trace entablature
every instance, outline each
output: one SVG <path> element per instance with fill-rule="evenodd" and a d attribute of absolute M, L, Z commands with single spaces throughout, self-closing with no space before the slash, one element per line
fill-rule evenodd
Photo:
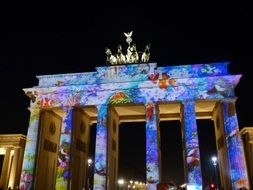
<path fill-rule="evenodd" d="M 98 84 L 118 82 L 127 82 L 144 81 L 149 79 L 154 80 L 154 79 L 159 80 L 171 78 L 177 79 L 182 78 L 197 78 L 201 77 L 222 76 L 228 75 L 227 67 L 229 63 L 227 62 L 222 62 L 218 63 L 202 64 L 189 65 L 169 66 L 161 67 L 157 67 L 157 63 L 136 64 L 96 67 L 96 72 L 73 73 L 67 74 L 46 75 L 36 76 L 39 80 L 39 87 L 51 87 L 55 86 L 57 87 L 61 86 L 78 85 L 85 85 Z"/>

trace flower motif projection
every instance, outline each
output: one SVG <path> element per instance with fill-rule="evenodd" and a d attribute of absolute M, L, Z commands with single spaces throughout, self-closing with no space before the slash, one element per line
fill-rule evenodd
<path fill-rule="evenodd" d="M 132 101 L 132 99 L 123 92 L 118 92 L 116 93 L 114 94 L 116 95 L 111 96 L 109 100 L 109 104 L 116 104 L 131 103 Z"/>
<path fill-rule="evenodd" d="M 125 65 L 105 67 L 98 67 L 97 72 L 60 75 L 44 76 L 39 76 L 39 86 L 25 90 L 27 95 L 31 98 L 31 107 L 46 108 L 56 107 L 77 106 L 108 104 L 143 103 L 150 101 L 154 102 L 161 101 L 174 101 L 192 99 L 213 99 L 234 98 L 234 88 L 239 81 L 241 75 L 228 75 L 227 70 L 227 63 L 221 63 L 177 66 L 161 67 L 156 68 L 156 63 L 148 63 L 150 64 L 129 65 Z M 61 81 L 59 86 L 59 81 Z"/>
<path fill-rule="evenodd" d="M 105 189 L 106 181 L 106 176 L 107 172 L 106 168 L 107 154 L 107 125 L 106 127 L 107 121 L 107 110 L 108 106 L 104 105 L 100 105 L 102 106 L 98 106 L 98 122 L 97 126 L 96 143 L 95 165 L 94 170 L 94 189 Z"/>
<path fill-rule="evenodd" d="M 56 189 L 59 189 L 64 190 L 68 188 L 68 186 L 70 175 L 70 149 L 71 143 L 72 123 L 72 109 L 70 108 L 65 108 L 64 113 L 62 125 L 60 140 L 60 143 L 58 153 L 57 173 L 56 184 Z"/>
<path fill-rule="evenodd" d="M 35 167 L 35 157 L 37 145 L 37 140 L 39 124 L 39 116 L 40 114 L 39 109 L 30 109 L 31 113 L 30 118 L 28 131 L 27 138 L 26 146 L 24 155 L 24 159 L 21 173 L 20 188 L 22 190 L 28 190 L 32 189 L 33 179 L 34 181 L 34 175 L 33 175 Z"/>
<path fill-rule="evenodd" d="M 239 146 L 242 144 L 241 139 L 239 134 L 239 130 L 237 118 L 235 111 L 234 104 L 233 102 L 223 102 L 224 127 L 225 129 L 227 144 L 230 166 L 230 173 L 231 177 L 232 185 L 234 189 L 238 189 L 244 187 L 249 187 L 247 175 L 245 165 L 245 160 L 243 156 L 243 151 L 242 146 Z"/>
<path fill-rule="evenodd" d="M 159 179 L 158 172 L 157 138 L 156 119 L 156 115 L 154 107 L 156 102 L 184 101 L 189 100 L 218 99 L 235 98 L 234 92 L 234 88 L 240 80 L 241 75 L 230 75 L 227 70 L 228 63 L 224 62 L 220 63 L 157 67 L 156 63 L 138 64 L 97 67 L 95 72 L 66 74 L 43 76 L 38 76 L 39 81 L 39 85 L 35 87 L 24 89 L 26 93 L 31 99 L 30 104 L 31 108 L 61 108 L 77 106 L 98 106 L 98 119 L 95 163 L 95 170 L 94 187 L 101 190 L 106 188 L 106 163 L 107 131 L 106 126 L 107 106 L 111 104 L 119 104 L 140 103 L 146 105 L 146 115 L 148 123 L 146 126 L 147 153 L 147 180 L 149 185 L 149 189 L 154 189 L 152 184 L 157 184 Z M 30 190 L 30 186 L 33 182 L 35 158 L 37 143 L 39 116 L 34 117 L 32 113 L 28 131 L 28 140 L 25 152 L 21 181 L 21 188 Z M 69 173 L 69 155 L 71 131 L 71 118 L 67 114 L 63 121 L 58 160 L 56 187 L 63 190 L 68 185 Z M 202 183 L 201 180 L 199 161 L 199 153 L 197 145 L 197 135 L 193 129 L 195 125 L 190 116 L 189 120 L 185 121 L 190 133 L 186 133 L 187 147 L 187 161 L 189 168 L 189 179 L 197 185 Z M 234 158 L 234 154 L 238 155 L 241 151 L 237 144 L 238 140 L 234 135 L 230 140 L 229 134 L 230 126 L 235 126 L 236 117 L 226 117 L 226 129 L 228 137 L 228 146 L 230 159 Z M 239 161 L 231 161 L 232 173 L 232 178 L 234 183 L 241 183 L 244 179 L 244 174 L 239 174 L 235 171 L 239 168 Z M 236 131 L 236 127 L 232 127 L 232 131 Z M 189 114 L 193 113 L 188 108 Z"/>
<path fill-rule="evenodd" d="M 183 113 L 184 125 L 185 135 L 186 157 L 188 177 L 188 183 L 190 184 L 194 184 L 200 186 L 202 186 L 202 180 L 200 164 L 200 157 L 199 146 L 197 130 L 196 118 L 195 109 L 195 105 L 194 101 L 187 101 L 183 102 Z"/>
<path fill-rule="evenodd" d="M 147 189 L 150 190 L 154 190 L 156 189 L 156 185 L 159 181 L 158 154 L 158 140 L 157 128 L 156 111 L 154 104 L 151 102 L 147 102 L 146 107 L 146 116 L 147 120 L 146 125 L 146 165 L 147 185 Z"/>

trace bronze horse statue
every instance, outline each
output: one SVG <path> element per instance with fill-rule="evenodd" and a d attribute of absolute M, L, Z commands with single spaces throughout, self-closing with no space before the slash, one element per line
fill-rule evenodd
<path fill-rule="evenodd" d="M 151 45 L 149 44 L 147 44 L 143 53 L 141 57 L 141 62 L 145 63 L 149 61 L 150 57 L 150 49 Z"/>

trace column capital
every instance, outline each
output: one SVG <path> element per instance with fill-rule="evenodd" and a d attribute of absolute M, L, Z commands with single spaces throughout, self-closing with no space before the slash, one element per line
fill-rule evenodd
<path fill-rule="evenodd" d="M 224 108 L 222 109 L 224 109 L 223 112 L 227 112 L 229 117 L 235 116 L 236 114 L 236 110 L 235 101 L 237 100 L 233 99 L 225 99 L 221 101 L 221 105 L 222 104 Z M 237 122 L 238 124 L 238 121 Z"/>
<path fill-rule="evenodd" d="M 146 106 L 149 104 L 157 105 L 159 103 L 157 101 L 153 101 L 149 100 L 151 101 L 147 101 L 143 104 Z"/>
<path fill-rule="evenodd" d="M 182 100 L 181 103 L 182 104 L 184 105 L 188 103 L 194 103 L 195 105 L 196 100 L 192 99 L 188 99 L 190 100 Z"/>
<path fill-rule="evenodd" d="M 10 147 L 6 147 L 2 149 L 5 151 L 5 153 L 6 155 L 6 151 L 7 152 L 11 153 L 10 152 L 14 149 Z"/>
<path fill-rule="evenodd" d="M 237 98 L 227 98 L 225 99 L 221 99 L 220 102 L 223 103 L 223 102 L 226 103 L 234 103 L 234 105 L 237 100 Z"/>
<path fill-rule="evenodd" d="M 74 107 L 70 106 L 65 106 L 61 107 L 62 110 L 66 112 L 70 111 L 74 109 Z"/>
<path fill-rule="evenodd" d="M 112 104 L 100 104 L 95 106 L 97 107 L 95 108 L 99 109 L 103 107 L 103 108 L 107 108 Z"/>
<path fill-rule="evenodd" d="M 38 107 L 28 107 L 28 110 L 31 112 L 39 111 L 38 112 L 42 109 Z"/>

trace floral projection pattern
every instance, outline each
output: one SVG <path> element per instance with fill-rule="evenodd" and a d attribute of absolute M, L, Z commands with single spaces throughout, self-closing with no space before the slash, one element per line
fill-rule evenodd
<path fill-rule="evenodd" d="M 140 103 L 146 105 L 147 122 L 146 126 L 147 132 L 147 181 L 151 190 L 159 180 L 158 171 L 157 139 L 156 116 L 154 105 L 157 102 L 162 102 L 195 100 L 222 99 L 235 99 L 234 88 L 240 80 L 241 75 L 230 75 L 227 70 L 228 65 L 227 61 L 219 63 L 190 65 L 157 67 L 156 63 L 137 64 L 97 67 L 96 72 L 65 74 L 38 76 L 39 81 L 39 85 L 35 87 L 24 89 L 25 93 L 31 98 L 30 107 L 42 109 L 73 107 L 74 106 L 97 106 L 98 110 L 98 117 L 95 164 L 94 189 L 104 190 L 106 182 L 106 164 L 107 130 L 106 126 L 107 108 L 108 104 L 117 104 Z M 188 120 L 185 120 L 186 129 L 187 151 L 189 168 L 189 181 L 197 185 L 202 185 L 200 173 L 198 143 L 197 138 L 196 127 L 193 105 L 189 103 L 185 107 L 184 111 Z M 56 187 L 58 189 L 66 189 L 68 185 L 69 173 L 69 154 L 71 139 L 71 111 L 67 111 L 63 122 L 58 161 Z M 23 168 L 22 167 L 21 185 L 22 189 L 30 189 L 33 180 L 38 131 L 38 117 L 34 118 L 32 113 L 28 131 L 28 142 L 26 146 Z M 235 117 L 227 117 L 226 124 L 227 141 L 229 150 L 229 155 L 233 174 L 232 178 L 234 183 L 238 183 L 239 179 L 245 180 L 244 175 L 245 170 L 241 168 L 241 174 L 235 172 L 234 168 L 240 168 L 238 165 L 239 161 L 233 161 L 235 152 L 238 156 L 241 150 L 240 144 L 235 143 L 239 141 L 236 137 L 229 138 L 230 131 L 230 127 L 238 124 L 227 124 L 237 122 Z"/>
<path fill-rule="evenodd" d="M 199 146 L 197 130 L 196 116 L 195 109 L 195 102 L 193 101 L 184 101 L 183 104 L 183 119 L 184 131 L 185 135 L 184 135 L 186 150 L 186 157 L 187 169 L 188 179 L 187 183 L 188 183 L 192 185 L 199 186 L 200 190 L 202 187 L 202 180 L 200 162 L 200 157 Z"/>
<path fill-rule="evenodd" d="M 98 67 L 96 68 L 97 72 L 80 73 L 68 74 L 50 75 L 38 76 L 39 82 L 39 86 L 42 87 L 56 86 L 58 87 L 62 86 L 77 85 L 82 85 L 99 84 L 111 82 L 141 81 L 148 80 L 150 74 L 151 74 L 158 79 L 162 79 L 162 73 L 164 73 L 172 78 L 190 78 L 203 77 L 218 76 L 222 76 L 227 74 L 227 62 L 221 62 L 221 63 L 189 65 L 173 66 L 159 67 L 155 71 L 156 63 L 140 64 L 122 65 L 114 66 Z"/>
<path fill-rule="evenodd" d="M 98 190 L 102 190 L 106 189 L 106 178 L 107 170 L 106 166 L 107 158 L 107 110 L 108 106 L 104 105 L 102 105 L 97 107 L 98 111 L 98 121 L 97 126 L 96 143 L 96 147 L 94 171 L 94 189 Z"/>
<path fill-rule="evenodd" d="M 147 190 L 156 190 L 156 186 L 159 181 L 159 177 L 158 154 L 158 140 L 157 127 L 157 123 L 156 110 L 154 104 L 150 102 L 149 101 L 146 105 L 146 154 L 146 166 L 147 186 Z"/>
<path fill-rule="evenodd" d="M 59 190 L 67 190 L 68 188 L 70 176 L 70 153 L 71 143 L 72 123 L 72 109 L 70 108 L 64 108 L 64 114 L 63 118 L 61 131 L 59 148 L 58 153 L 57 173 L 56 184 L 56 189 Z"/>
<path fill-rule="evenodd" d="M 223 104 L 223 108 L 224 122 L 226 137 L 226 141 L 230 166 L 230 172 L 233 189 L 238 189 L 244 187 L 249 188 L 248 180 L 246 170 L 245 164 L 245 160 L 243 156 L 243 153 L 242 144 L 240 136 L 239 131 L 237 116 L 235 112 L 235 106 L 233 102 L 225 102 L 224 100 Z"/>
<path fill-rule="evenodd" d="M 20 190 L 31 190 L 34 180 L 33 171 L 34 173 L 35 163 L 35 156 L 37 144 L 37 140 L 39 124 L 39 120 L 40 110 L 38 109 L 32 109 L 31 107 L 30 112 L 31 112 L 30 117 L 29 126 L 27 136 L 26 146 L 25 148 L 24 159 L 21 174 L 20 186 Z"/>

